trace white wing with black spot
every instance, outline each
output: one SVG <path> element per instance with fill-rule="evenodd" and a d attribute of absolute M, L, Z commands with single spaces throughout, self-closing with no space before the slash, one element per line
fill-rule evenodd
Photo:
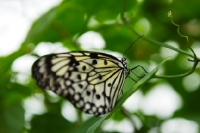
<path fill-rule="evenodd" d="M 56 54 L 52 54 L 44 56 L 35 61 L 32 67 L 32 74 L 34 79 L 38 86 L 46 90 L 50 90 L 63 97 L 67 99 L 77 108 L 89 114 L 93 114 L 99 116 L 107 113 L 111 111 L 114 107 L 119 96 L 124 83 L 125 77 L 125 72 L 128 70 L 125 63 L 113 56 L 108 54 L 95 52 L 81 51 L 72 52 Z"/>

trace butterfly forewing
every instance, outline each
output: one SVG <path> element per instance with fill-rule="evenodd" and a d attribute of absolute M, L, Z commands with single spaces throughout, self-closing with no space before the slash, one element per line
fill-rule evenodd
<path fill-rule="evenodd" d="M 93 114 L 99 116 L 109 112 L 113 109 L 123 86 L 125 78 L 125 74 L 124 69 L 127 69 L 123 62 L 115 57 L 104 53 L 91 52 L 83 51 L 72 52 L 57 54 L 52 54 L 44 56 L 35 61 L 32 67 L 32 74 L 34 79 L 38 86 L 46 90 L 50 90 L 63 97 L 67 99 L 76 107 L 89 114 Z"/>

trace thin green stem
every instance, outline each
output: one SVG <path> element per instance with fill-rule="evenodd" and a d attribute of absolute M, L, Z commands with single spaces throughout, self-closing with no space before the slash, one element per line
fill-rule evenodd
<path fill-rule="evenodd" d="M 159 78 L 163 79 L 172 78 L 178 78 L 187 76 L 193 73 L 195 69 L 198 64 L 198 62 L 194 62 L 192 69 L 190 71 L 183 74 L 175 75 L 154 75 L 153 79 L 154 78 Z"/>
<path fill-rule="evenodd" d="M 188 53 L 185 51 L 174 47 L 164 43 L 154 40 L 144 36 L 145 37 L 141 38 L 153 44 L 165 47 L 173 50 L 186 55 L 191 57 L 194 58 L 192 54 Z M 127 25 L 130 30 L 135 34 L 139 36 L 141 36 L 141 34 L 133 28 L 131 24 L 128 23 L 124 15 L 126 6 L 126 0 L 123 0 L 123 6 L 122 11 L 120 15 L 122 22 L 126 25 Z"/>
<path fill-rule="evenodd" d="M 193 55 L 183 50 L 179 49 L 167 44 L 160 42 L 144 36 L 144 37 L 141 38 L 153 44 L 165 47 L 173 50 L 186 55 L 190 57 L 194 58 Z M 128 23 L 124 16 L 124 11 L 122 11 L 121 16 L 121 20 L 122 20 L 124 24 L 126 24 L 131 31 L 135 34 L 139 36 L 141 36 L 141 34 L 133 28 L 131 24 Z M 124 7 L 123 10 L 125 10 Z M 127 0 L 123 0 L 125 1 Z"/>
<path fill-rule="evenodd" d="M 192 48 L 188 45 L 188 47 L 191 51 L 193 54 L 193 60 L 187 59 L 190 61 L 194 62 L 192 69 L 190 71 L 183 74 L 177 75 L 155 75 L 154 78 L 166 78 L 164 79 L 169 78 L 176 78 L 183 77 L 187 76 L 191 74 L 195 71 L 196 67 L 200 61 L 200 59 L 198 59 L 195 53 Z M 168 18 L 169 16 L 173 25 L 177 26 L 177 31 L 180 36 L 184 38 L 186 38 L 187 44 L 188 44 L 189 40 L 188 42 L 188 37 L 184 35 L 183 36 L 180 32 L 180 25 L 179 25 L 175 23 L 174 22 L 172 18 L 173 17 L 171 11 L 168 12 Z"/>
<path fill-rule="evenodd" d="M 167 44 L 159 42 L 159 41 L 154 40 L 147 37 L 143 37 L 144 39 L 145 40 L 152 43 L 153 44 L 159 45 L 173 50 L 186 55 L 193 58 L 195 57 L 191 54 L 183 50 L 179 49 Z"/>
<path fill-rule="evenodd" d="M 192 69 L 190 71 L 183 74 L 175 75 L 154 75 L 154 78 L 171 78 L 184 77 L 189 75 L 195 71 L 196 67 L 200 61 L 200 59 L 198 59 L 195 53 L 192 48 L 188 45 L 188 37 L 184 35 L 183 36 L 180 32 L 180 26 L 178 24 L 174 23 L 173 19 L 172 19 L 172 15 L 171 11 L 167 13 L 169 18 L 170 16 L 172 24 L 178 27 L 177 30 L 178 34 L 182 37 L 186 38 L 187 44 L 189 49 L 191 50 L 192 54 L 189 53 L 185 51 L 174 47 L 169 45 L 152 39 L 147 37 L 145 37 L 141 38 L 153 44 L 168 48 L 178 52 L 182 54 L 184 54 L 192 58 L 192 60 L 190 59 L 187 60 L 194 62 Z M 124 15 L 125 11 L 126 3 L 125 5 L 126 1 L 127 0 L 123 0 L 123 7 L 120 17 L 121 15 L 121 19 L 124 24 L 127 25 L 128 28 L 135 34 L 139 36 L 141 36 L 141 34 L 133 28 L 131 24 L 129 24 L 129 23 L 126 19 Z"/>
<path fill-rule="evenodd" d="M 180 31 L 180 25 L 176 24 L 173 20 L 172 17 L 173 19 L 172 12 L 170 11 L 168 12 L 168 16 L 170 19 L 172 24 L 176 26 L 177 28 L 177 33 L 182 37 L 186 39 L 187 43 L 187 45 L 189 41 L 187 40 L 189 40 L 187 36 L 181 34 Z"/>

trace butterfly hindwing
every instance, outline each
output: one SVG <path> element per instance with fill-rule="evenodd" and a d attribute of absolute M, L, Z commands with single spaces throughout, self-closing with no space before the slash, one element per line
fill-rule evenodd
<path fill-rule="evenodd" d="M 78 51 L 76 52 L 72 52 L 56 54 L 52 54 L 44 56 L 35 61 L 32 67 L 32 74 L 34 79 L 38 86 L 46 90 L 50 90 L 63 97 L 67 99 L 76 107 L 89 114 L 93 114 L 99 116 L 109 112 L 113 109 L 123 86 L 125 78 L 125 74 L 124 70 L 126 67 L 122 61 L 111 55 L 103 53 L 83 51 Z"/>

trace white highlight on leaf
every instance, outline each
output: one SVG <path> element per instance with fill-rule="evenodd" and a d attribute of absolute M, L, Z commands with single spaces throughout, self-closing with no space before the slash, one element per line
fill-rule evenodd
<path fill-rule="evenodd" d="M 19 84 L 24 84 L 28 82 L 29 82 L 30 77 L 31 73 L 31 67 L 35 59 L 36 58 L 29 55 L 25 55 L 23 56 L 22 56 L 18 58 L 13 62 L 12 66 L 12 70 L 17 73 L 13 79 L 11 79 L 11 81 L 21 83 Z"/>
<path fill-rule="evenodd" d="M 118 122 L 108 119 L 110 120 L 105 121 L 102 126 L 103 130 L 103 131 L 110 132 L 108 131 L 112 132 L 115 131 L 125 133 L 129 133 L 134 132 L 133 126 L 131 124 L 129 120 L 125 119 L 124 119 L 121 121 L 116 121 Z"/>
<path fill-rule="evenodd" d="M 200 75 L 197 73 L 195 72 L 190 75 L 186 77 L 184 77 L 182 82 L 186 90 L 190 92 L 193 91 L 197 90 L 199 88 L 200 84 Z"/>
<path fill-rule="evenodd" d="M 125 101 L 123 105 L 129 112 L 133 112 L 138 110 L 142 101 L 143 95 L 141 91 L 139 90 L 137 91 L 133 94 Z"/>
<path fill-rule="evenodd" d="M 31 121 L 29 120 L 31 119 L 33 115 L 38 114 L 42 114 L 46 112 L 46 110 L 45 106 L 43 102 L 44 100 L 44 96 L 41 94 L 37 94 L 31 97 L 29 97 L 24 100 L 23 104 L 25 111 L 25 118 L 27 121 Z"/>
<path fill-rule="evenodd" d="M 195 121 L 188 120 L 181 118 L 173 118 L 175 119 L 171 119 L 166 121 L 162 123 L 161 128 L 161 132 L 164 133 L 199 133 L 199 128 L 200 128 L 198 124 L 199 123 L 193 122 Z"/>
<path fill-rule="evenodd" d="M 161 56 L 165 59 L 165 58 L 172 57 L 169 59 L 174 59 L 178 54 L 179 53 L 171 49 L 163 47 L 161 47 L 160 52 Z M 176 48 L 179 48 L 178 43 L 174 41 L 169 41 L 165 42 L 165 43 Z"/>
<path fill-rule="evenodd" d="M 63 102 L 62 109 L 62 113 L 63 117 L 72 122 L 75 122 L 77 120 L 77 116 L 76 111 L 72 104 L 71 104 L 68 102 Z"/>
<path fill-rule="evenodd" d="M 98 33 L 93 31 L 89 31 L 85 33 L 79 37 L 78 41 L 80 44 L 82 48 L 87 50 L 88 49 L 94 49 L 92 48 L 103 49 L 105 46 L 105 42 L 101 35 Z"/>
<path fill-rule="evenodd" d="M 158 85 L 157 85 L 145 96 L 143 101 L 141 105 L 141 109 L 145 114 L 150 115 L 155 115 L 160 118 L 167 118 L 173 115 L 174 111 L 175 111 L 181 107 L 182 103 L 181 97 L 176 93 L 170 85 L 166 83 L 162 83 Z"/>

